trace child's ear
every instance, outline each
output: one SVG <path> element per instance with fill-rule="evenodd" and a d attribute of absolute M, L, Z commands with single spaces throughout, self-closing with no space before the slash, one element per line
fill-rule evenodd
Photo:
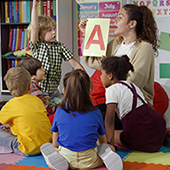
<path fill-rule="evenodd" d="M 108 76 L 109 80 L 113 80 L 113 76 L 112 73 L 109 73 Z"/>
<path fill-rule="evenodd" d="M 36 76 L 35 75 L 31 75 L 31 80 L 35 80 L 36 78 Z"/>
<path fill-rule="evenodd" d="M 28 93 L 31 93 L 33 89 L 32 84 L 31 82 L 28 87 Z"/>

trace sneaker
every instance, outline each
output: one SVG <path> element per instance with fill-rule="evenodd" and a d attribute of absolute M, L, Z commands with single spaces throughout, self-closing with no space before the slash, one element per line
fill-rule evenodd
<path fill-rule="evenodd" d="M 107 144 L 103 143 L 99 145 L 98 148 L 98 152 L 97 152 L 100 157 L 103 161 L 108 170 L 123 170 L 123 164 L 121 159 L 119 155 L 111 150 L 111 149 Z"/>
<path fill-rule="evenodd" d="M 42 154 L 47 164 L 51 169 L 60 170 L 68 170 L 69 166 L 68 162 L 67 162 L 66 158 L 64 158 L 61 154 L 57 153 L 57 152 L 54 146 L 50 143 L 47 143 L 43 144 L 40 148 Z"/>

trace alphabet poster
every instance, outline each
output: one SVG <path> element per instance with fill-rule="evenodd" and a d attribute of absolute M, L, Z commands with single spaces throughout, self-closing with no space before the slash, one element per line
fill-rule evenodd
<path fill-rule="evenodd" d="M 90 20 L 89 18 L 87 23 L 84 41 L 83 56 L 97 56 L 101 57 L 101 56 L 106 54 L 106 50 L 108 38 L 109 29 L 110 19 L 105 19 L 95 18 L 91 18 Z"/>
<path fill-rule="evenodd" d="M 77 57 L 80 58 L 83 56 L 82 45 L 82 44 L 84 41 L 84 34 L 79 30 L 78 25 L 81 20 L 92 18 L 108 19 L 110 20 L 109 31 L 107 39 L 107 43 L 116 37 L 114 33 L 114 25 L 112 20 L 116 18 L 118 15 L 118 13 L 122 6 L 122 0 L 76 0 L 76 35 L 76 49 Z M 96 35 L 95 36 L 96 38 Z"/>
<path fill-rule="evenodd" d="M 127 3 L 132 3 L 141 6 L 141 5 L 145 5 L 149 7 L 152 10 L 159 32 L 158 34 L 160 42 L 159 41 L 159 46 L 158 50 L 159 54 L 156 58 L 155 56 L 155 81 L 159 82 L 164 88 L 167 92 L 170 99 L 170 0 L 128 0 Z"/>

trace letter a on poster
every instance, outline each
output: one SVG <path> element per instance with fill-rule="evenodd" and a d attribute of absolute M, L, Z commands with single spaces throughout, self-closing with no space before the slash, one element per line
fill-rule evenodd
<path fill-rule="evenodd" d="M 101 56 L 106 54 L 106 50 L 108 39 L 109 31 L 110 19 L 102 18 L 91 18 L 89 19 L 88 19 L 86 28 L 85 37 L 84 43 L 83 56 L 96 56 L 101 57 Z"/>

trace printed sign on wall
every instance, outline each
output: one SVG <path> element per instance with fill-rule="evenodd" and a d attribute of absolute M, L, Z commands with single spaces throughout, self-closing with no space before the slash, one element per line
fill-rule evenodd
<path fill-rule="evenodd" d="M 106 54 L 106 50 L 108 38 L 109 29 L 110 19 L 104 19 L 96 18 L 98 19 L 92 18 L 90 19 L 88 19 L 85 35 L 86 35 L 84 41 L 83 56 L 97 56 L 101 57 L 101 56 Z"/>
<path fill-rule="evenodd" d="M 109 30 L 108 37 L 108 41 L 107 43 L 116 37 L 114 33 L 114 26 L 113 19 L 115 19 L 118 15 L 118 13 L 122 6 L 122 0 L 76 0 L 76 23 L 77 27 L 76 30 L 77 34 L 76 38 L 77 44 L 76 42 L 77 49 L 76 47 L 77 53 L 77 57 L 81 57 L 83 56 L 82 49 L 81 47 L 83 42 L 84 36 L 84 34 L 80 31 L 78 27 L 78 23 L 82 20 L 92 18 L 105 18 L 110 20 Z"/>

